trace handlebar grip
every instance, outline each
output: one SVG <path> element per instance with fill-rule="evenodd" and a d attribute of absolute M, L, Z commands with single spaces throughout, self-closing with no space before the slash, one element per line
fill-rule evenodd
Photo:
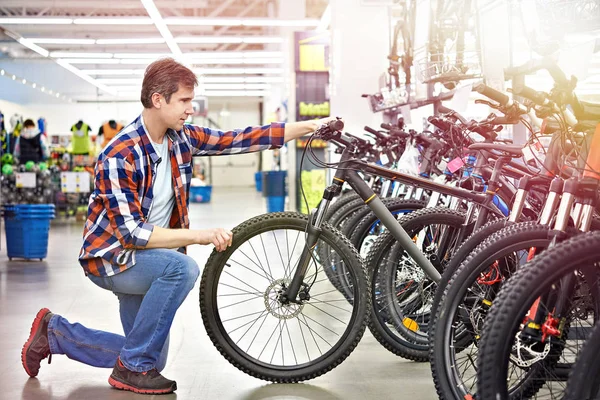
<path fill-rule="evenodd" d="M 510 99 L 507 95 L 488 86 L 484 84 L 479 84 L 474 87 L 474 90 L 487 97 L 497 102 L 502 106 L 506 106 L 510 103 Z"/>
<path fill-rule="evenodd" d="M 338 119 L 330 121 L 327 125 L 328 127 L 331 131 L 339 131 L 343 130 L 344 126 L 344 122 L 342 120 Z"/>
<path fill-rule="evenodd" d="M 376 136 L 377 138 L 382 139 L 387 139 L 387 136 L 365 125 L 364 130 Z"/>
<path fill-rule="evenodd" d="M 387 129 L 386 130 L 390 131 L 394 128 L 391 124 L 385 123 L 383 123 L 379 126 L 383 129 Z"/>
<path fill-rule="evenodd" d="M 450 124 L 446 121 L 442 119 L 435 117 L 428 117 L 428 122 L 440 129 L 446 131 L 450 129 Z"/>
<path fill-rule="evenodd" d="M 514 91 L 514 94 L 524 97 L 530 100 L 539 105 L 543 106 L 549 103 L 546 95 L 542 92 L 540 92 L 526 86 L 523 86 L 521 90 L 517 91 Z"/>

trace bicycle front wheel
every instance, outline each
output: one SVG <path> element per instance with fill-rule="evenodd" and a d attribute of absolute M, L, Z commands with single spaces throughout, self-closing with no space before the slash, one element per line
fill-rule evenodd
<path fill-rule="evenodd" d="M 356 250 L 343 235 L 328 224 L 324 224 L 303 282 L 299 302 L 287 302 L 281 295 L 289 285 L 294 275 L 304 248 L 308 219 L 306 215 L 286 212 L 261 215 L 243 223 L 233 230 L 233 245 L 223 253 L 213 252 L 204 268 L 200 289 L 200 306 L 205 328 L 214 345 L 229 362 L 241 370 L 257 378 L 277 382 L 296 382 L 317 377 L 336 367 L 354 350 L 365 330 L 370 299 L 369 287 L 364 266 Z M 348 274 L 349 290 L 342 295 L 327 278 L 325 268 L 341 268 L 317 256 L 320 246 L 329 246 L 328 259 L 332 253 Z"/>

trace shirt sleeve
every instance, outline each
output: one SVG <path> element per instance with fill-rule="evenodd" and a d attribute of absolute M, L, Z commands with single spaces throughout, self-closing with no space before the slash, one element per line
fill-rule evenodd
<path fill-rule="evenodd" d="M 221 155 L 247 153 L 276 148 L 283 146 L 285 125 L 284 123 L 271 123 L 270 125 L 250 127 L 228 131 L 224 131 L 207 128 L 194 125 L 184 125 L 184 132 L 189 138 L 193 155 Z"/>
<path fill-rule="evenodd" d="M 95 183 L 98 196 L 102 201 L 107 212 L 108 218 L 118 240 L 125 249 L 140 248 L 145 248 L 155 226 L 146 222 L 141 210 L 141 205 L 137 190 L 138 182 L 138 176 L 133 166 L 127 161 L 121 158 L 110 157 L 97 165 Z"/>

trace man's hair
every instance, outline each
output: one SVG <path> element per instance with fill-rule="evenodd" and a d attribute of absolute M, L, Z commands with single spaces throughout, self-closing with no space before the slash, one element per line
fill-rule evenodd
<path fill-rule="evenodd" d="M 33 120 L 29 119 L 28 119 L 24 121 L 23 126 L 26 127 L 35 127 L 35 124 Z"/>
<path fill-rule="evenodd" d="M 172 94 L 178 91 L 179 87 L 193 88 L 198 84 L 196 75 L 190 69 L 171 58 L 164 58 L 151 63 L 146 69 L 144 76 L 141 93 L 141 102 L 145 108 L 153 108 L 152 95 L 157 92 L 164 97 L 169 104 Z"/>

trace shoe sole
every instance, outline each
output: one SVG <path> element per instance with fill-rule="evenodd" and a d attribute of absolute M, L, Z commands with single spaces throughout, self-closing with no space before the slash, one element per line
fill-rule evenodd
<path fill-rule="evenodd" d="M 120 390 L 131 391 L 140 394 L 168 394 L 174 392 L 177 388 L 176 384 L 172 387 L 168 389 L 143 389 L 132 386 L 119 381 L 115 379 L 111 376 L 108 381 L 111 386 L 115 388 Z"/>
<path fill-rule="evenodd" d="M 31 377 L 36 377 L 38 373 L 34 374 L 28 369 L 26 361 L 26 354 L 29 347 L 32 343 L 38 328 L 42 320 L 50 310 L 46 308 L 42 308 L 37 314 L 33 322 L 32 326 L 30 330 L 30 334 L 28 339 L 24 345 L 21 354 L 22 364 L 27 374 Z"/>

